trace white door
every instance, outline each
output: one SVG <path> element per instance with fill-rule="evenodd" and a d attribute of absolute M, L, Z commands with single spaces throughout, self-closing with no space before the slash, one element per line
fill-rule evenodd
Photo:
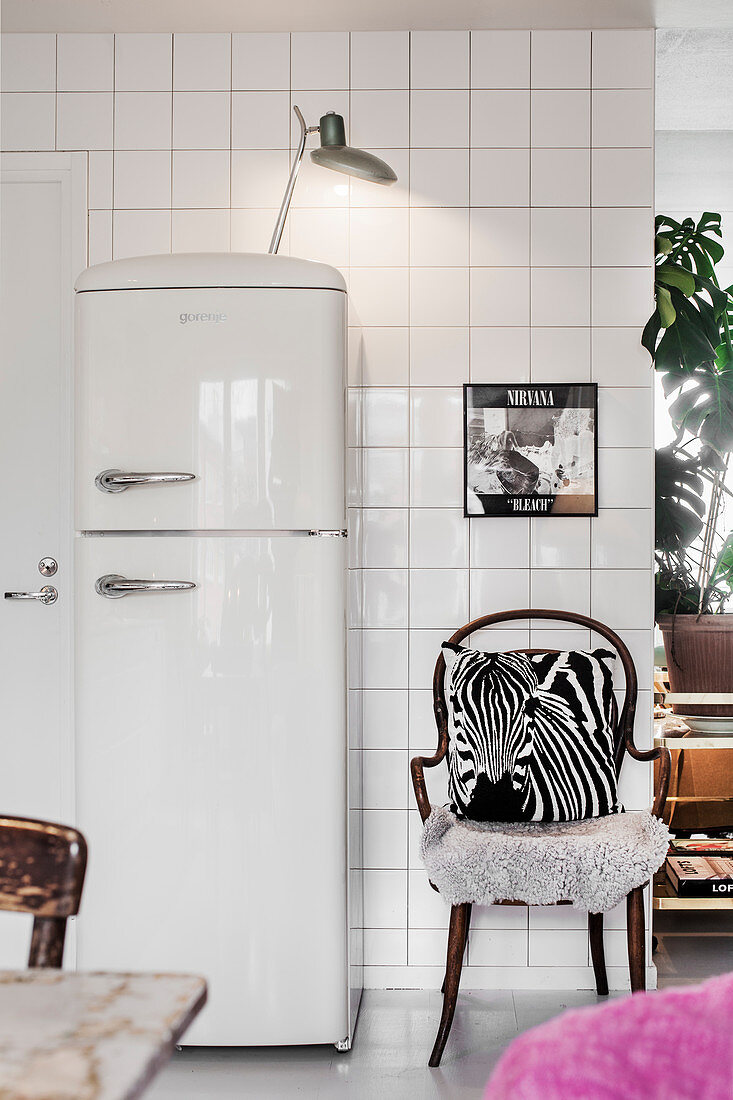
<path fill-rule="evenodd" d="M 77 530 L 283 530 L 345 527 L 343 491 L 345 296 L 340 290 L 248 287 L 85 291 L 77 294 L 78 327 L 77 418 Z M 130 488 L 120 492 L 100 491 L 95 478 L 106 470 L 194 474 L 195 481 Z M 222 317 L 220 322 L 181 319 Z"/>
<path fill-rule="evenodd" d="M 77 538 L 76 693 L 79 827 L 92 839 L 83 906 L 78 922 L 78 962 L 81 969 L 180 971 L 202 974 L 209 982 L 209 1004 L 185 1037 L 191 1044 L 244 1045 L 337 1042 L 348 1034 L 345 676 L 345 539 L 307 536 L 253 537 L 101 536 Z M 111 598 L 96 591 L 98 578 L 116 574 L 139 580 L 195 582 L 195 589 L 139 592 Z"/>
<path fill-rule="evenodd" d="M 73 822 L 73 743 L 71 719 L 72 522 L 71 507 L 71 362 L 74 278 L 85 265 L 86 154 L 6 154 L 2 159 L 0 250 L 0 304 L 2 369 L 0 373 L 0 514 L 0 680 L 2 695 L 2 766 L 0 770 L 0 813 Z M 28 922 L 5 913 L 0 928 L 0 966 L 24 966 L 27 950 Z M 36 593 L 48 585 L 58 592 L 57 602 L 3 598 L 5 592 Z M 38 571 L 41 559 L 54 559 L 59 568 L 49 576 Z"/>

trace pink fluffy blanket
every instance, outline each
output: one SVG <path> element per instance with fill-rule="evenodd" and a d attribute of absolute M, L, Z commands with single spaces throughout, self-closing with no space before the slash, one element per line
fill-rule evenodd
<path fill-rule="evenodd" d="M 600 1006 L 570 1011 L 518 1037 L 501 1058 L 486 1088 L 484 1100 L 678 1100 L 728 1100 L 733 1097 L 733 973 L 696 986 L 675 988 L 656 993 L 640 993 Z"/>

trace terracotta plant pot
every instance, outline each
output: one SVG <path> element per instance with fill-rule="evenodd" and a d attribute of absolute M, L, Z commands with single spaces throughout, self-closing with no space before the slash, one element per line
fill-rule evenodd
<path fill-rule="evenodd" d="M 710 614 L 699 616 L 689 614 L 667 615 L 659 615 L 658 622 L 663 636 L 671 691 L 680 693 L 719 692 L 733 692 L 733 614 Z M 733 717 L 733 704 L 708 705 L 702 704 L 675 704 L 673 708 L 676 713 L 700 716 Z"/>

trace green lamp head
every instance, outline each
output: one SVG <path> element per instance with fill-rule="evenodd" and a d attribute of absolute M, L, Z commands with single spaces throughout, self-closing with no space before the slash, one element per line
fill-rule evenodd
<path fill-rule="evenodd" d="M 310 153 L 312 162 L 339 172 L 385 186 L 393 184 L 397 179 L 396 174 L 388 164 L 373 154 L 347 145 L 343 116 L 330 112 L 320 118 L 320 147 Z"/>

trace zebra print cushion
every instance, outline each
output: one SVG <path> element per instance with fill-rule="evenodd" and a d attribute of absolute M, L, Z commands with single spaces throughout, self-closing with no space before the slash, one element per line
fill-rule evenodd
<path fill-rule="evenodd" d="M 613 670 L 616 654 L 603 649 L 530 655 L 519 653 L 485 653 L 444 642 L 449 723 L 449 798 L 454 814 L 477 821 L 566 821 L 605 815 L 619 811 L 613 755 Z"/>

